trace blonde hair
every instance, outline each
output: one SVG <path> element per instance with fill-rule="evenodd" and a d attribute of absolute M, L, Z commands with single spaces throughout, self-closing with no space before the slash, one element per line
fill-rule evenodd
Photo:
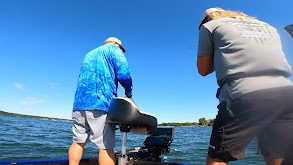
<path fill-rule="evenodd" d="M 243 20 L 256 20 L 256 18 L 248 16 L 245 14 L 241 12 L 230 11 L 228 10 L 224 10 L 220 8 L 216 8 L 223 11 L 217 11 L 209 13 L 208 16 L 209 17 L 212 19 L 216 19 L 226 17 L 238 19 Z"/>

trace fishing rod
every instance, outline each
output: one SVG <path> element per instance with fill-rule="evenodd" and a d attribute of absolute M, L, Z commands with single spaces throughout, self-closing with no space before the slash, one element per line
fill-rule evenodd
<path fill-rule="evenodd" d="M 182 61 L 184 56 L 188 51 L 194 47 L 198 46 L 199 45 L 194 45 L 190 47 L 182 54 L 179 66 L 179 70 L 180 70 Z"/>

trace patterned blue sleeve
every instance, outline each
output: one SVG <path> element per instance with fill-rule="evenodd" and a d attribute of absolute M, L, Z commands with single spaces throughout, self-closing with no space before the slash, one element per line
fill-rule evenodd
<path fill-rule="evenodd" d="M 132 79 L 130 73 L 129 67 L 126 59 L 123 53 L 120 49 L 116 49 L 112 55 L 112 60 L 116 76 L 117 76 L 118 80 L 120 83 L 125 89 L 128 93 L 131 93 L 132 89 Z"/>

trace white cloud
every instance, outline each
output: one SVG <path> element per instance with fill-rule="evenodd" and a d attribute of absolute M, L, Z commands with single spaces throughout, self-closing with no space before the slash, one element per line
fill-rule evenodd
<path fill-rule="evenodd" d="M 56 87 L 57 86 L 59 85 L 55 83 L 49 83 L 50 88 L 52 88 L 52 89 Z"/>
<path fill-rule="evenodd" d="M 31 97 L 26 97 L 28 98 L 25 98 L 19 102 L 19 104 L 26 105 L 30 105 L 39 103 L 43 103 L 45 101 L 43 100 Z"/>
<path fill-rule="evenodd" d="M 22 85 L 18 83 L 14 83 L 13 85 L 20 90 L 24 90 L 24 89 L 23 85 Z"/>

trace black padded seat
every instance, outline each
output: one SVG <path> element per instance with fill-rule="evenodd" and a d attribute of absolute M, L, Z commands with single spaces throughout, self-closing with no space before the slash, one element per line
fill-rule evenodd
<path fill-rule="evenodd" d="M 120 97 L 116 97 L 118 98 L 113 99 L 110 105 L 107 117 L 107 122 L 110 123 L 119 125 L 120 127 L 121 132 L 130 132 L 138 134 L 145 134 L 143 135 L 151 134 L 155 132 L 157 127 L 157 121 L 156 117 L 141 111 L 138 108 L 134 103 L 127 98 Z"/>

